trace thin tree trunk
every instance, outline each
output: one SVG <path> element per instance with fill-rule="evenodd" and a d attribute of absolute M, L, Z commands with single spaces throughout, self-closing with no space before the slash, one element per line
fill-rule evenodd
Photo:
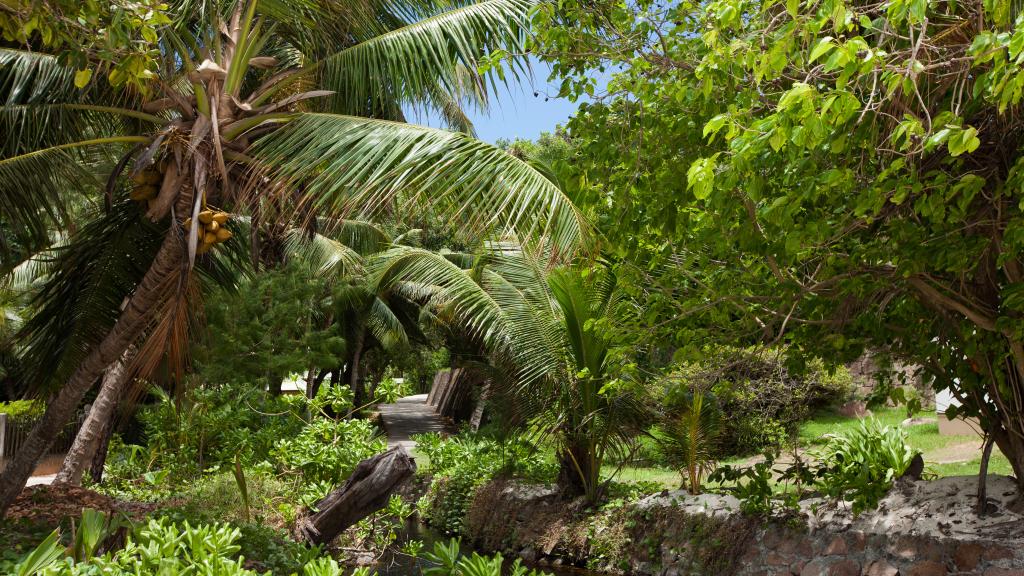
<path fill-rule="evenodd" d="M 103 431 L 107 424 L 113 417 L 114 410 L 125 390 L 130 374 L 127 366 L 134 354 L 130 347 L 119 360 L 110 366 L 103 378 L 100 391 L 63 462 L 62 466 L 55 478 L 54 483 L 64 483 L 77 486 L 81 484 L 81 479 L 87 465 L 91 463 L 96 452 Z"/>
<path fill-rule="evenodd" d="M 365 403 L 365 393 L 362 388 L 359 376 L 359 368 L 365 336 L 363 330 L 360 330 L 357 335 L 353 356 L 349 368 L 350 372 L 349 376 L 350 380 L 349 384 L 354 396 L 354 406 L 358 408 Z"/>
<path fill-rule="evenodd" d="M 328 374 L 328 370 L 320 369 L 314 378 L 311 384 L 306 384 L 311 391 L 310 398 L 315 398 L 318 393 L 321 386 L 325 380 Z"/>
<path fill-rule="evenodd" d="M 985 516 L 987 512 L 987 483 L 988 467 L 994 442 L 994 438 L 990 434 L 986 434 L 983 447 L 978 480 L 977 499 L 977 503 L 976 512 L 979 517 Z"/>
<path fill-rule="evenodd" d="M 316 368 L 310 367 L 307 371 L 305 378 L 306 388 L 305 393 L 307 398 L 311 399 L 316 397 L 316 391 L 314 385 L 318 372 Z"/>
<path fill-rule="evenodd" d="M 81 363 L 68 381 L 48 403 L 44 414 L 33 428 L 22 447 L 0 476 L 0 517 L 4 514 L 22 490 L 39 460 L 71 418 L 84 396 L 107 367 L 119 359 L 127 348 L 139 337 L 166 290 L 166 280 L 182 266 L 183 260 L 182 242 L 175 230 L 167 234 L 153 262 L 112 329 Z"/>
<path fill-rule="evenodd" d="M 271 395 L 276 396 L 281 395 L 282 391 L 283 378 L 277 375 L 272 373 L 268 373 L 267 379 L 268 385 L 268 391 Z"/>

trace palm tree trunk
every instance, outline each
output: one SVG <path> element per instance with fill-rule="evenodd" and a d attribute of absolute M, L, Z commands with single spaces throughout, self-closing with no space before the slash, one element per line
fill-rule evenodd
<path fill-rule="evenodd" d="M 39 460 L 72 416 L 84 396 L 107 367 L 119 359 L 125 351 L 141 334 L 150 318 L 150 311 L 156 308 L 166 289 L 165 282 L 183 263 L 182 241 L 175 230 L 168 234 L 149 269 L 111 330 L 80 364 L 67 383 L 48 403 L 46 410 L 29 435 L 22 447 L 0 476 L 0 518 L 22 490 Z"/>
<path fill-rule="evenodd" d="M 357 408 L 363 405 L 365 401 L 365 393 L 362 388 L 359 376 L 359 370 L 364 341 L 364 332 L 361 328 L 357 334 L 353 355 L 349 367 L 350 387 L 354 395 L 354 406 Z"/>
<path fill-rule="evenodd" d="M 61 468 L 55 478 L 54 483 L 64 483 L 77 486 L 81 484 L 81 480 L 86 467 L 91 463 L 101 440 L 102 433 L 113 416 L 114 410 L 126 387 L 130 374 L 127 365 L 133 355 L 131 347 L 121 358 L 109 368 L 103 378 L 100 391 L 79 431 L 71 448 L 65 457 Z"/>
<path fill-rule="evenodd" d="M 112 417 L 105 424 L 99 440 L 98 445 L 92 460 L 90 468 L 90 473 L 93 484 L 100 484 L 102 481 L 105 462 L 108 453 L 110 441 L 114 430 L 114 422 Z"/>

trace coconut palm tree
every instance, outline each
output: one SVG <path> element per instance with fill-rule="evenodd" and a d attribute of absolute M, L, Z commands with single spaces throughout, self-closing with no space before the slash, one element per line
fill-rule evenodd
<path fill-rule="evenodd" d="M 366 274 L 367 263 L 372 261 L 388 248 L 399 245 L 417 236 L 419 231 L 415 229 L 393 236 L 372 222 L 344 220 L 328 226 L 332 231 L 331 236 L 300 231 L 291 233 L 286 243 L 289 252 L 308 264 L 312 273 L 326 279 L 331 289 L 329 320 L 341 324 L 347 347 L 345 371 L 350 388 L 353 392 L 355 406 L 360 407 L 368 400 L 361 374 L 361 363 L 364 356 L 370 349 L 376 347 L 386 351 L 396 351 L 408 345 L 411 337 L 424 338 L 418 327 L 418 306 L 384 287 L 369 283 Z"/>
<path fill-rule="evenodd" d="M 492 364 L 508 367 L 511 372 L 505 396 L 514 399 L 523 427 L 556 441 L 561 469 L 559 482 L 569 495 L 585 495 L 590 502 L 600 498 L 604 487 L 599 474 L 608 455 L 625 450 L 647 421 L 645 408 L 632 390 L 627 368 L 612 352 L 615 344 L 608 330 L 621 310 L 613 273 L 603 268 L 587 274 L 575 267 L 550 267 L 549 254 L 534 254 L 515 245 L 499 245 L 473 259 L 469 267 L 464 257 L 443 255 L 415 248 L 397 247 L 385 254 L 373 268 L 373 281 L 414 298 L 426 298 L 443 316 L 453 318 L 490 352 Z"/>
<path fill-rule="evenodd" d="M 370 216 L 382 210 L 399 215 L 406 211 L 431 210 L 483 229 L 493 227 L 548 237 L 566 253 L 586 235 L 584 220 L 557 187 L 531 167 L 469 135 L 461 104 L 482 105 L 496 78 L 477 73 L 477 59 L 497 50 L 521 54 L 530 0 L 372 2 L 183 0 L 169 4 L 173 23 L 162 28 L 153 49 L 160 63 L 141 88 L 106 86 L 98 74 L 84 89 L 75 88 L 75 69 L 40 51 L 0 49 L 0 218 L 24 239 L 67 222 L 66 200 L 76 192 L 103 191 L 107 210 L 61 255 L 91 282 L 61 272 L 44 292 L 41 303 L 82 302 L 80 291 L 87 289 L 93 299 L 82 317 L 45 318 L 28 331 L 35 367 L 51 365 L 41 382 L 54 390 L 47 411 L 0 478 L 0 512 L 14 500 L 38 459 L 100 375 L 145 333 L 139 352 L 183 355 L 194 316 L 198 275 L 226 266 L 242 243 L 230 219 L 249 214 L 256 229 L 266 218 L 303 220 L 316 212 Z M 403 108 L 435 109 L 462 132 L 426 128 L 403 123 Z M 73 322 L 82 337 L 67 341 L 53 338 L 53 330 Z"/>

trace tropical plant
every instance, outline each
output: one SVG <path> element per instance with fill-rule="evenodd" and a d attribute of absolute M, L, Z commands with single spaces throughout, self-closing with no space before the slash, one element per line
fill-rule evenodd
<path fill-rule="evenodd" d="M 861 422 L 860 426 L 846 434 L 831 437 L 819 455 L 821 461 L 818 485 L 824 493 L 833 498 L 851 501 L 854 514 L 875 508 L 892 486 L 894 481 L 903 475 L 919 452 L 909 446 L 905 428 L 883 425 L 871 417 Z"/>
<path fill-rule="evenodd" d="M 734 495 L 739 501 L 741 511 L 746 514 L 758 516 L 788 515 L 799 513 L 799 499 L 804 496 L 803 486 L 809 484 L 809 478 L 814 476 L 814 472 L 810 470 L 800 461 L 785 470 L 776 469 L 775 464 L 779 455 L 778 451 L 764 452 L 762 459 L 749 466 L 743 467 L 724 465 L 715 469 L 709 477 L 709 480 L 720 484 L 720 490 Z M 777 475 L 779 480 L 799 476 L 802 481 L 792 486 L 787 482 L 780 493 L 777 489 Z"/>
<path fill-rule="evenodd" d="M 413 248 L 396 248 L 386 253 L 374 267 L 375 281 L 390 285 L 413 296 L 429 297 L 437 317 L 459 326 L 490 353 L 492 364 L 508 367 L 508 381 L 504 386 L 515 409 L 521 413 L 519 424 L 555 441 L 561 466 L 560 483 L 570 494 L 586 495 L 591 501 L 601 497 L 601 467 L 609 453 L 623 450 L 642 427 L 645 412 L 631 377 L 629 360 L 617 349 L 612 334 L 619 303 L 615 289 L 615 275 L 607 265 L 590 269 L 546 267 L 547 258 L 514 245 L 498 245 L 474 259 L 456 255 L 445 256 Z"/>
<path fill-rule="evenodd" d="M 576 149 L 573 197 L 594 207 L 617 252 L 634 256 L 636 279 L 627 284 L 653 303 L 642 320 L 653 341 L 688 352 L 708 341 L 790 343 L 794 366 L 814 355 L 836 363 L 853 361 L 866 349 L 882 350 L 908 364 L 917 364 L 937 390 L 948 389 L 963 405 L 947 416 L 976 416 L 1010 462 L 1024 497 L 1024 334 L 1018 328 L 1024 315 L 1024 227 L 1022 134 L 1024 25 L 1020 2 L 1006 0 L 761 2 L 746 0 L 659 2 L 644 0 L 626 6 L 612 1 L 543 4 L 536 17 L 540 53 L 548 55 L 567 97 L 601 92 L 598 70 L 618 70 L 607 83 L 612 95 L 582 108 L 567 127 Z"/>
<path fill-rule="evenodd" d="M 461 541 L 457 539 L 451 539 L 446 543 L 439 541 L 434 543 L 433 550 L 424 554 L 424 558 L 432 564 L 423 569 L 424 576 L 500 576 L 505 573 L 514 576 L 546 576 L 545 572 L 527 569 L 517 557 L 505 571 L 503 557 L 500 553 L 492 556 L 483 556 L 475 552 L 468 556 L 461 555 Z"/>
<path fill-rule="evenodd" d="M 186 523 L 182 526 L 162 520 L 151 519 L 135 531 L 124 547 L 116 552 L 90 558 L 65 557 L 65 551 L 57 542 L 56 531 L 27 556 L 15 569 L 16 574 L 48 576 L 74 576 L 99 573 L 116 575 L 168 573 L 173 574 L 203 573 L 213 576 L 256 576 L 256 572 L 244 569 L 242 558 L 234 558 L 240 549 L 236 543 L 240 536 L 238 529 L 225 525 L 206 525 L 192 526 Z"/>
<path fill-rule="evenodd" d="M 108 74 L 111 83 L 84 72 L 110 66 L 117 73 L 125 67 L 118 51 L 73 51 L 74 41 L 59 44 L 72 54 L 57 59 L 32 32 L 50 7 L 36 2 L 3 17 L 5 29 L 18 28 L 27 49 L 0 49 L 3 150 L 0 154 L 0 198 L 3 221 L 24 236 L 43 235 L 49 226 L 71 224 L 64 209 L 72 190 L 93 198 L 102 191 L 107 210 L 73 237 L 36 306 L 48 312 L 24 333 L 40 386 L 59 389 L 43 417 L 0 480 L 0 511 L 11 503 L 41 454 L 102 372 L 143 336 L 141 365 L 152 368 L 166 355 L 180 367 L 199 295 L 195 270 L 230 284 L 224 268 L 244 262 L 237 237 L 247 223 L 258 230 L 268 220 L 314 223 L 320 214 L 433 211 L 475 229 L 502 228 L 545 237 L 569 253 L 587 233 L 582 218 L 558 188 L 537 171 L 500 150 L 473 139 L 460 104 L 482 105 L 495 76 L 477 70 L 477 59 L 499 50 L 521 55 L 530 0 L 493 0 L 461 5 L 430 2 L 338 5 L 332 2 L 178 1 L 166 7 L 167 25 L 148 18 L 140 30 L 147 48 L 129 84 L 120 74 Z M 436 110 L 460 132 L 425 128 L 401 123 L 403 105 Z M 62 31 L 77 31 L 89 48 L 106 18 L 71 25 L 75 12 L 66 13 Z M 87 315 L 68 312 L 87 301 Z M 520 72 L 522 60 L 514 60 L 509 71 Z M 126 174 L 136 182 L 129 194 Z"/>
<path fill-rule="evenodd" d="M 699 389 L 677 387 L 666 396 L 663 416 L 660 420 L 661 424 L 655 434 L 661 451 L 666 462 L 679 472 L 683 480 L 683 487 L 689 490 L 691 494 L 700 494 L 703 478 L 714 469 L 718 451 L 718 441 L 722 426 L 721 416 L 713 395 Z"/>

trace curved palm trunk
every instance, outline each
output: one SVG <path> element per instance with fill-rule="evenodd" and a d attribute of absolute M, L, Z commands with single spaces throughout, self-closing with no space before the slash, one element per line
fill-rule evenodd
<path fill-rule="evenodd" d="M 0 476 L 0 517 L 4 514 L 23 488 L 40 458 L 50 446 L 71 417 L 86 393 L 107 367 L 119 359 L 128 347 L 139 337 L 150 317 L 149 311 L 156 307 L 165 291 L 165 282 L 183 263 L 183 244 L 178 234 L 172 231 L 166 237 L 152 264 L 114 326 L 99 345 L 90 352 L 73 374 L 66 385 L 51 399 L 42 417 L 32 430 L 21 449 Z"/>
<path fill-rule="evenodd" d="M 63 483 L 79 486 L 86 467 L 93 461 L 104 432 L 113 415 L 115 409 L 126 388 L 130 374 L 128 366 L 133 351 L 129 349 L 118 361 L 109 368 L 104 376 L 99 393 L 92 407 L 63 462 L 62 466 L 55 478 L 54 483 Z"/>

